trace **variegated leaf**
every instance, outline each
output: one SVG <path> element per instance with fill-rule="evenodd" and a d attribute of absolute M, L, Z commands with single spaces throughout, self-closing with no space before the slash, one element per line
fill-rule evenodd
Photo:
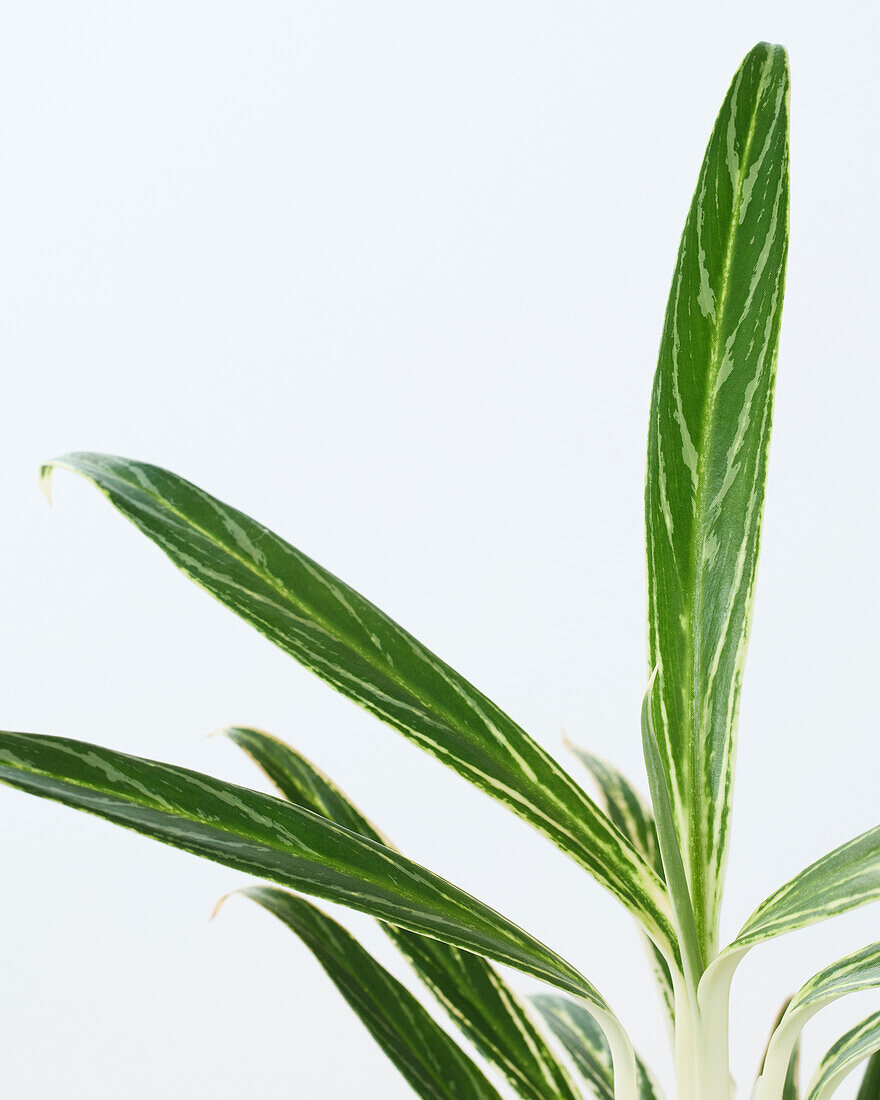
<path fill-rule="evenodd" d="M 646 516 L 649 587 L 649 666 L 661 668 L 661 690 L 655 702 L 654 715 L 704 956 L 713 955 L 725 861 L 734 754 L 734 732 L 751 608 L 763 502 L 788 235 L 788 70 L 783 48 L 761 43 L 747 55 L 724 101 L 709 142 L 682 237 L 665 322 L 651 404 L 646 491 Z"/>
<path fill-rule="evenodd" d="M 880 1054 L 875 1052 L 869 1060 L 857 1094 L 856 1100 L 880 1100 Z"/>
<path fill-rule="evenodd" d="M 880 1048 L 880 1012 L 875 1012 L 847 1032 L 831 1046 L 824 1056 L 808 1088 L 806 1100 L 827 1100 L 831 1097 L 845 1077 Z"/>
<path fill-rule="evenodd" d="M 0 782 L 84 810 L 178 848 L 326 900 L 330 900 L 509 965 L 583 998 L 604 1019 L 613 1019 L 603 997 L 570 964 L 489 907 L 396 852 L 298 806 L 190 770 L 126 755 L 77 740 L 0 731 Z"/>
<path fill-rule="evenodd" d="M 611 764 L 567 740 L 568 748 L 593 778 L 599 793 L 601 806 L 616 826 L 655 869 L 661 879 L 665 879 L 653 815 L 649 805 L 624 775 Z M 674 1027 L 675 1014 L 673 982 L 669 966 L 663 955 L 649 938 L 647 942 L 652 970 L 669 1024 Z"/>
<path fill-rule="evenodd" d="M 482 958 L 449 945 L 382 922 L 382 926 L 422 980 L 477 1049 L 505 1075 L 520 1096 L 530 1100 L 577 1100 L 577 1093 L 568 1074 L 543 1039 L 522 1002 L 492 966 Z M 224 732 L 251 756 L 286 798 L 376 842 L 393 846 L 322 772 L 292 748 L 267 733 L 246 727 L 230 727 Z"/>
<path fill-rule="evenodd" d="M 578 1004 L 567 998 L 541 994 L 530 999 L 572 1059 L 579 1072 L 597 1100 L 614 1100 L 614 1073 L 610 1051 L 604 1035 L 590 1015 Z M 649 1071 L 639 1059 L 637 1063 L 638 1071 L 638 1100 L 660 1100 L 662 1093 Z"/>
<path fill-rule="evenodd" d="M 427 1100 L 501 1100 L 497 1091 L 473 1062 L 437 1024 L 413 995 L 383 967 L 342 927 L 308 902 L 277 888 L 255 887 L 241 892 L 270 912 L 296 933 L 311 951 L 340 992 L 417 1095 Z"/>
<path fill-rule="evenodd" d="M 880 943 L 874 943 L 839 960 L 822 969 L 804 984 L 791 1000 L 773 1033 L 755 1099 L 776 1097 L 785 1074 L 785 1068 L 797 1047 L 798 1039 L 802 1030 L 813 1016 L 823 1008 L 844 996 L 880 986 Z"/>
<path fill-rule="evenodd" d="M 531 823 L 577 860 L 630 909 L 671 960 L 678 957 L 664 884 L 641 856 L 551 756 L 485 696 L 359 594 L 263 526 L 181 478 L 157 467 L 109 456 L 79 452 L 43 467 L 44 480 L 57 465 L 90 478 L 117 508 L 160 547 L 181 570 L 297 660 Z"/>
<path fill-rule="evenodd" d="M 764 901 L 748 919 L 726 952 L 736 952 L 788 932 L 813 924 L 880 898 L 880 825 L 842 845 L 806 868 Z"/>

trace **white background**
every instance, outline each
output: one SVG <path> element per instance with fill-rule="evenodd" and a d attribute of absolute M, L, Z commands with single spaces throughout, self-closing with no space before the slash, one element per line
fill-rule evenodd
<path fill-rule="evenodd" d="M 306 673 L 184 579 L 85 482 L 59 475 L 51 511 L 36 489 L 38 462 L 73 448 L 111 451 L 169 466 L 261 519 L 367 594 L 496 699 L 545 744 L 561 751 L 561 729 L 642 779 L 637 720 L 645 678 L 642 483 L 649 388 L 678 237 L 712 122 L 739 59 L 761 37 L 788 45 L 792 68 L 792 240 L 760 584 L 741 718 L 740 765 L 724 933 L 729 936 L 764 895 L 819 854 L 880 820 L 876 687 L 878 650 L 877 491 L 878 7 L 873 3 L 279 3 L 112 3 L 9 5 L 0 37 L 2 125 L 2 719 L 5 728 L 63 733 L 259 785 L 257 773 L 231 745 L 204 735 L 227 722 L 256 723 L 290 740 L 328 771 L 410 855 L 476 893 L 568 956 L 600 987 L 668 1081 L 666 1041 L 636 934 L 609 897 L 529 829 Z M 0 973 L 0 1066 L 8 1097 L 405 1098 L 409 1091 L 293 935 L 243 900 L 207 924 L 214 901 L 244 877 L 46 802 L 0 789 L 3 848 Z M 754 951 L 734 986 L 734 1073 L 747 1086 L 780 1000 L 823 962 L 880 936 L 877 907 Z M 831 1011 L 808 1031 L 808 1069 L 838 1031 L 878 1004 L 869 996 Z M 345 918 L 398 974 L 403 970 L 367 918 Z"/>

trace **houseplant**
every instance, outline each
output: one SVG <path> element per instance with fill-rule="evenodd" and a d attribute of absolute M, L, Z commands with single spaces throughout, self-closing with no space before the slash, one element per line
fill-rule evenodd
<path fill-rule="evenodd" d="M 761 904 L 732 943 L 719 952 L 718 925 L 729 821 L 737 705 L 752 602 L 770 427 L 788 230 L 788 72 L 783 50 L 762 44 L 751 51 L 734 78 L 709 143 L 679 250 L 651 405 L 646 496 L 650 680 L 642 711 L 642 733 L 652 810 L 612 767 L 579 750 L 598 792 L 598 804 L 509 717 L 362 597 L 260 525 L 173 474 L 149 465 L 95 454 L 73 454 L 45 468 L 66 467 L 87 476 L 186 573 L 291 655 L 545 833 L 624 904 L 648 936 L 675 1045 L 679 1098 L 728 1096 L 727 995 L 736 964 L 754 945 L 880 896 L 880 829 L 873 830 L 815 863 Z M 400 855 L 331 783 L 297 753 L 261 731 L 239 728 L 228 731 L 274 781 L 284 802 L 190 771 L 59 738 L 9 732 L 0 734 L 0 777 L 5 783 L 85 810 L 277 884 L 244 891 L 303 938 L 419 1096 L 493 1097 L 497 1090 L 475 1062 L 436 1025 L 429 1013 L 342 929 L 298 894 L 338 901 L 375 916 L 467 1038 L 523 1097 L 649 1097 L 659 1092 L 605 998 L 569 963 L 484 905 Z M 880 984 L 880 946 L 873 945 L 821 971 L 798 992 L 774 1030 L 755 1096 L 797 1097 L 796 1060 L 799 1029 L 816 1010 L 842 994 Z M 814 1100 L 830 1095 L 842 1075 L 880 1045 L 880 1020 L 874 1015 L 832 1047 L 805 1095 Z M 525 1006 L 487 960 L 513 966 L 557 988 Z M 862 1099 L 880 1096 L 879 1067 L 870 1061 Z M 564 1046 L 583 1081 L 578 1083 L 551 1036 Z"/>

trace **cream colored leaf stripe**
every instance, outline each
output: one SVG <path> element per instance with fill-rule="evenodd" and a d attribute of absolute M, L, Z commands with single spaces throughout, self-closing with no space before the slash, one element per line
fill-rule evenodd
<path fill-rule="evenodd" d="M 654 705 L 654 717 L 704 956 L 714 955 L 727 840 L 737 710 L 750 617 L 764 494 L 788 236 L 788 72 L 784 50 L 763 43 L 750 52 L 733 81 L 713 131 L 682 236 L 664 328 L 651 405 L 645 505 L 649 586 L 649 667 L 661 666 L 661 688 Z"/>
<path fill-rule="evenodd" d="M 266 528 L 183 479 L 159 468 L 116 457 L 79 453 L 45 466 L 44 479 L 58 465 L 86 476 L 185 573 L 293 657 L 531 823 L 584 866 L 632 911 L 671 960 L 677 956 L 665 886 L 651 867 L 549 754 L 481 693 L 364 598 Z"/>

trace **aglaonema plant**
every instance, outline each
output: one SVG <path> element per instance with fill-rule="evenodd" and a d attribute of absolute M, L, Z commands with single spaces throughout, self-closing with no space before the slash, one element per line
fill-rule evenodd
<path fill-rule="evenodd" d="M 880 826 L 820 858 L 760 904 L 732 942 L 720 948 L 718 934 L 731 809 L 737 714 L 758 555 L 788 241 L 788 66 L 783 48 L 759 43 L 736 72 L 709 141 L 678 252 L 651 400 L 645 503 L 648 579 L 649 683 L 640 714 L 650 805 L 613 766 L 574 746 L 595 798 L 499 707 L 363 597 L 268 529 L 171 472 L 143 463 L 92 453 L 74 453 L 45 466 L 44 479 L 59 466 L 87 477 L 187 575 L 298 661 L 541 831 L 620 901 L 646 936 L 673 1046 L 679 1100 L 724 1100 L 733 1094 L 728 1057 L 728 993 L 738 962 L 757 945 L 880 897 Z M 274 783 L 279 799 L 191 771 L 63 738 L 11 732 L 0 733 L 0 778 L 6 784 L 89 812 L 269 882 L 243 892 L 299 935 L 418 1096 L 440 1100 L 484 1100 L 500 1095 L 492 1082 L 499 1074 L 525 1100 L 652 1100 L 661 1091 L 605 997 L 569 962 L 478 900 L 405 857 L 316 767 L 282 742 L 258 730 L 235 727 L 227 731 Z M 753 1100 L 826 1100 L 849 1071 L 868 1058 L 860 1100 L 880 1100 L 880 1013 L 869 1017 L 830 1047 L 804 1093 L 797 1082 L 800 1029 L 820 1009 L 848 993 L 880 986 L 879 942 L 819 970 L 792 998 L 774 1027 L 754 1090 Z M 304 895 L 336 902 L 373 916 L 466 1040 L 456 1043 L 423 1004 Z M 494 966 L 499 963 L 547 983 L 555 992 L 520 997 Z"/>

